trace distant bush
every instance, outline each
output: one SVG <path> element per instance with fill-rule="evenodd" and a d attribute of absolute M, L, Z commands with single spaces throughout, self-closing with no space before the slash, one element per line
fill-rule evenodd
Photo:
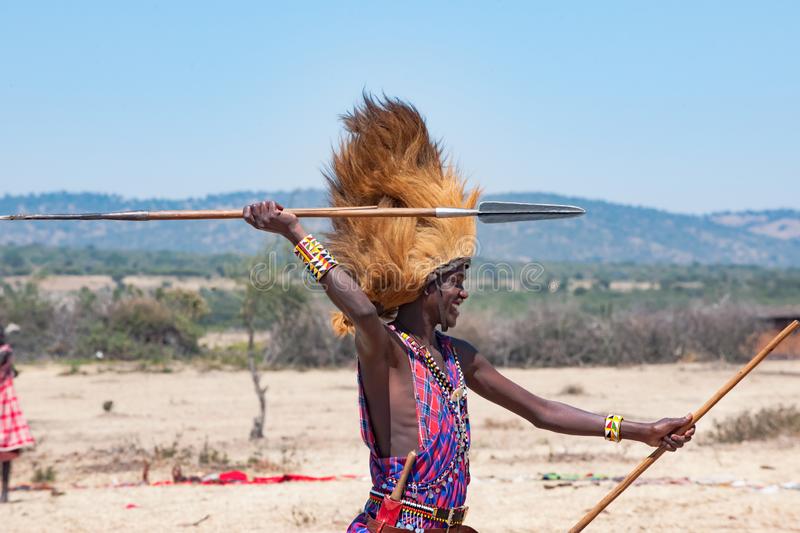
<path fill-rule="evenodd" d="M 304 368 L 341 366 L 355 362 L 355 347 L 351 336 L 341 338 L 334 335 L 327 313 L 320 313 L 319 310 L 307 305 L 301 308 L 289 319 L 276 322 L 271 329 L 271 337 L 264 356 L 266 364 L 276 367 L 299 367 Z"/>
<path fill-rule="evenodd" d="M 190 356 L 201 353 L 198 341 L 211 316 L 223 317 L 225 325 L 243 325 L 252 339 L 257 331 L 268 333 L 269 340 L 263 351 L 263 362 L 274 367 L 308 367 L 350 365 L 355 359 L 353 337 L 335 338 L 327 317 L 332 306 L 324 296 L 311 294 L 297 284 L 290 284 L 288 290 L 259 291 L 246 284 L 236 291 L 205 291 L 201 293 L 179 289 L 158 289 L 152 294 L 121 285 L 113 293 L 84 290 L 55 302 L 41 294 L 34 282 L 15 288 L 4 284 L 0 296 L 0 323 L 17 322 L 23 329 L 10 340 L 21 357 L 48 357 L 89 358 L 99 351 L 113 359 L 159 359 Z M 566 303 L 543 295 L 533 300 L 522 299 L 519 292 L 494 295 L 514 311 L 469 300 L 453 334 L 474 343 L 495 365 L 523 367 L 636 364 L 700 360 L 744 361 L 755 352 L 754 341 L 764 328 L 750 306 L 728 301 L 716 304 L 693 302 L 652 309 L 644 304 L 616 308 L 609 303 L 588 310 L 579 296 Z M 221 358 L 238 367 L 243 359 L 241 350 L 231 350 Z"/>
<path fill-rule="evenodd" d="M 22 328 L 9 341 L 13 343 L 15 349 L 18 354 L 34 353 L 38 352 L 49 353 L 54 339 L 51 326 L 56 315 L 56 306 L 40 293 L 38 287 L 35 283 L 29 282 L 18 288 L 5 284 L 0 285 L 0 324 L 5 325 L 11 322 L 18 324 Z"/>
<path fill-rule="evenodd" d="M 474 344 L 493 364 L 506 367 L 547 367 L 593 365 L 617 365 L 712 360 L 742 361 L 752 356 L 755 349 L 754 340 L 765 327 L 747 307 L 733 304 L 687 306 L 658 310 L 631 309 L 601 314 L 590 313 L 573 304 L 542 304 L 528 310 L 521 318 L 509 318 L 492 310 L 472 310 L 463 314 L 452 334 Z M 305 301 L 293 310 L 275 318 L 268 328 L 270 336 L 264 352 L 264 362 L 273 367 L 310 367 L 347 365 L 355 362 L 355 348 L 352 336 L 337 338 L 329 325 L 327 301 Z"/>
<path fill-rule="evenodd" d="M 757 440 L 765 440 L 777 437 L 781 435 L 800 435 L 800 410 L 793 406 L 778 406 L 776 407 L 768 407 L 754 413 L 747 411 L 715 423 L 715 427 L 711 434 L 713 440 L 723 443 L 736 443 Z"/>
<path fill-rule="evenodd" d="M 673 362 L 683 359 L 740 361 L 752 355 L 755 339 L 764 327 L 746 307 L 732 304 L 703 307 L 694 306 L 652 311 L 626 310 L 606 315 L 591 314 L 574 305 L 562 304 L 542 304 L 528 311 L 521 319 L 499 319 L 495 316 L 464 316 L 456 334 L 478 345 L 484 355 L 499 366 L 561 366 L 606 365 Z"/>
<path fill-rule="evenodd" d="M 175 313 L 195 322 L 199 321 L 210 313 L 209 307 L 202 295 L 194 291 L 182 289 L 168 289 L 160 288 L 156 290 L 155 296 L 156 300 L 160 302 Z"/>
<path fill-rule="evenodd" d="M 84 288 L 71 298 L 55 302 L 42 296 L 35 284 L 29 283 L 18 289 L 5 285 L 0 296 L 0 323 L 16 322 L 22 328 L 10 340 L 19 356 L 36 358 L 45 356 L 68 357 L 89 357 L 100 351 L 108 358 L 121 359 L 159 358 L 195 354 L 199 352 L 198 340 L 203 330 L 196 322 L 208 312 L 208 306 L 199 294 L 181 290 L 162 290 L 154 297 L 144 295 L 139 291 L 118 291 L 113 295 L 98 295 Z"/>
<path fill-rule="evenodd" d="M 498 331 L 498 343 L 492 357 L 503 366 L 568 366 L 599 362 L 606 359 L 610 354 L 608 343 L 612 334 L 609 323 L 598 317 L 592 316 L 573 307 L 554 308 L 548 305 L 543 305 L 529 311 L 523 319 L 512 320 Z"/>
<path fill-rule="evenodd" d="M 101 331 L 94 327 L 90 339 L 84 339 L 82 344 L 90 344 L 92 349 L 101 351 L 111 358 L 122 359 L 134 359 L 151 357 L 161 355 L 184 355 L 198 353 L 199 349 L 197 342 L 202 330 L 191 320 L 191 312 L 179 306 L 172 308 L 164 301 L 147 297 L 135 297 L 121 300 L 111 306 L 107 315 L 104 319 L 105 326 Z"/>
<path fill-rule="evenodd" d="M 219 328 L 224 328 L 237 327 L 241 326 L 241 319 L 240 315 L 243 297 L 243 291 L 217 290 L 204 288 L 200 290 L 200 294 L 207 303 L 209 308 L 209 313 L 201 318 L 198 322 L 203 326 Z"/>

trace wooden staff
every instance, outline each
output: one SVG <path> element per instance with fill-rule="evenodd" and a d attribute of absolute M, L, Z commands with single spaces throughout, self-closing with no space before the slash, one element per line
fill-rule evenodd
<path fill-rule="evenodd" d="M 748 363 L 743 367 L 699 409 L 693 413 L 692 421 L 680 429 L 677 433 L 684 433 L 694 424 L 698 421 L 722 398 L 731 390 L 786 338 L 800 326 L 800 322 L 795 320 L 782 331 Z M 665 452 L 666 448 L 661 446 L 649 455 L 597 504 L 577 523 L 568 532 L 576 533 L 581 531 Z"/>
<path fill-rule="evenodd" d="M 416 451 L 410 451 L 407 456 L 407 458 L 400 476 L 390 496 L 393 501 L 401 501 L 404 493 L 407 480 L 413 468 L 416 458 Z"/>
<path fill-rule="evenodd" d="M 407 480 L 413 468 L 416 458 L 416 454 L 413 450 L 408 453 L 404 467 L 394 489 L 390 495 L 384 495 L 383 500 L 377 513 L 375 520 L 379 525 L 376 531 L 381 531 L 384 526 L 393 526 L 397 523 L 402 507 L 402 502 Z"/>

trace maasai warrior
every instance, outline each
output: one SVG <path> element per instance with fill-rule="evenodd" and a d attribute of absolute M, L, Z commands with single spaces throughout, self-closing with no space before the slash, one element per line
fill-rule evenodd
<path fill-rule="evenodd" d="M 4 329 L 0 325 L 0 462 L 2 462 L 2 492 L 0 492 L 0 503 L 7 503 L 11 468 L 11 461 L 19 456 L 23 449 L 34 445 L 34 440 L 31 434 L 27 423 L 20 409 L 13 385 L 13 380 L 15 372 L 13 365 L 13 352 L 10 346 L 6 342 Z"/>
<path fill-rule="evenodd" d="M 575 435 L 637 440 L 653 446 L 665 445 L 673 451 L 691 439 L 694 427 L 684 434 L 675 434 L 690 418 L 665 418 L 653 423 L 632 422 L 613 415 L 597 415 L 534 395 L 501 375 L 471 343 L 441 333 L 456 325 L 460 305 L 468 296 L 463 284 L 476 236 L 474 218 L 336 218 L 327 241 L 330 251 L 303 230 L 297 218 L 273 201 L 245 206 L 243 217 L 254 227 L 286 236 L 341 313 L 334 317 L 334 328 L 340 333 L 354 330 L 357 353 L 362 437 L 370 451 L 372 487 L 363 510 L 348 527 L 348 532 L 384 531 L 475 531 L 463 525 L 469 470 L 470 425 L 467 410 L 467 390 L 471 390 L 521 416 L 539 428 Z M 440 147 L 430 139 L 423 119 L 414 107 L 397 100 L 365 98 L 365 103 L 343 118 L 348 134 L 335 154 L 326 176 L 333 207 L 377 205 L 383 207 L 475 207 L 479 191 L 466 191 L 464 182 L 443 158 Z M 384 513 L 385 495 L 393 490 L 410 450 L 418 452 L 398 513 Z"/>

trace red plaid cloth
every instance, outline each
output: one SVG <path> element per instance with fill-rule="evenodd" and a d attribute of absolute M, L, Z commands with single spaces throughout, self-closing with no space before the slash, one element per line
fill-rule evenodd
<path fill-rule="evenodd" d="M 456 408 L 448 402 L 449 393 L 442 388 L 426 365 L 421 347 L 411 338 L 406 338 L 391 324 L 389 328 L 405 343 L 413 376 L 418 424 L 418 453 L 407 486 L 404 498 L 429 507 L 450 508 L 464 506 L 467 486 L 470 481 L 468 451 L 470 444 L 470 426 L 467 411 L 467 399 L 465 395 L 458 401 L 465 418 L 465 441 L 463 442 Z M 405 464 L 406 456 L 381 458 L 378 452 L 359 367 L 358 379 L 362 437 L 370 450 L 370 470 L 374 491 L 385 494 L 392 491 Z M 453 389 L 460 384 L 460 374 L 456 360 L 458 356 L 449 337 L 437 332 L 445 365 L 442 370 Z M 425 517 L 402 509 L 398 522 L 391 526 L 412 531 L 446 527 L 444 521 Z M 376 516 L 381 504 L 370 497 L 365 504 L 363 512 L 356 517 L 348 528 L 348 533 L 368 533 L 367 521 Z"/>
<path fill-rule="evenodd" d="M 19 404 L 13 385 L 13 379 L 9 373 L 0 383 L 0 452 L 6 452 L 34 446 L 35 442 L 32 436 L 28 425 L 20 409 Z"/>

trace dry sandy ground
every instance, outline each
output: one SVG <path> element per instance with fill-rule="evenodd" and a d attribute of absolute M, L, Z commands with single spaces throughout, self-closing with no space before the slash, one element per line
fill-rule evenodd
<path fill-rule="evenodd" d="M 207 441 L 207 455 L 227 456 L 231 464 L 241 464 L 249 474 L 267 475 L 285 471 L 314 475 L 367 473 L 367 454 L 358 434 L 355 378 L 352 371 L 273 372 L 265 377 L 270 386 L 267 439 L 256 445 L 247 440 L 256 405 L 248 373 L 182 369 L 166 374 L 126 373 L 103 366 L 86 367 L 85 374 L 62 375 L 64 367 L 23 367 L 16 385 L 40 446 L 16 462 L 12 484 L 29 483 L 36 468 L 54 467 L 59 496 L 47 491 L 13 491 L 10 505 L 0 506 L 0 531 L 298 531 L 313 525 L 315 531 L 343 531 L 365 500 L 369 484 L 364 478 L 329 482 L 234 486 L 109 487 L 139 480 L 143 457 L 154 459 L 151 481 L 169 479 L 173 462 L 183 461 L 185 473 L 205 473 L 213 468 L 198 465 L 198 455 Z M 539 480 L 543 472 L 625 475 L 649 450 L 642 444 L 624 442 L 616 446 L 598 439 L 561 436 L 535 429 L 474 395 L 470 399 L 473 426 L 472 481 L 468 503 L 472 506 L 468 522 L 481 531 L 565 531 L 612 487 L 612 483 L 559 485 Z M 764 491 L 723 486 L 649 484 L 633 486 L 590 526 L 589 531 L 800 531 L 800 491 L 774 488 Z M 701 422 L 698 438 L 685 450 L 662 458 L 643 478 L 741 479 L 771 485 L 800 480 L 800 457 L 797 439 L 782 438 L 760 443 L 713 445 L 702 433 L 713 425 L 709 422 L 752 408 L 800 403 L 800 361 L 767 361 Z M 506 374 L 535 392 L 599 412 L 615 411 L 637 419 L 683 414 L 698 406 L 734 372 L 735 366 L 684 364 L 627 368 L 511 370 Z M 563 394 L 566 385 L 582 385 L 584 394 Z M 113 399 L 113 410 L 106 414 L 100 405 Z M 161 458 L 154 458 L 155 446 L 160 448 Z"/>

